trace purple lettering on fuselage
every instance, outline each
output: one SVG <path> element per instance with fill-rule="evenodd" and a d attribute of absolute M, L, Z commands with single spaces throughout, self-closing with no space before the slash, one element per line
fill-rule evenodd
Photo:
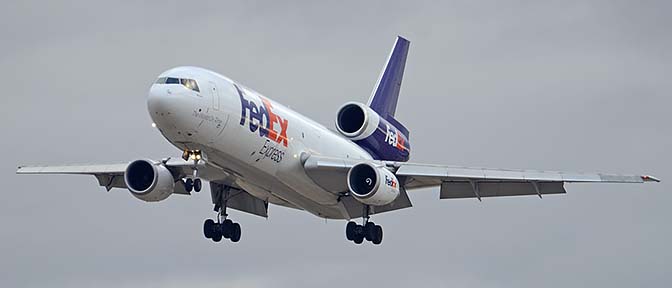
<path fill-rule="evenodd" d="M 287 132 L 288 124 L 288 120 L 279 116 L 272 111 L 272 104 L 266 99 L 260 96 L 262 103 L 258 104 L 251 100 L 247 100 L 240 89 L 236 85 L 241 102 L 241 116 L 240 125 L 244 125 L 249 119 L 249 130 L 254 133 L 254 132 L 259 131 L 259 136 L 267 138 L 278 143 L 282 143 L 284 147 L 288 146 Z M 275 130 L 276 124 L 280 127 L 280 132 Z"/>

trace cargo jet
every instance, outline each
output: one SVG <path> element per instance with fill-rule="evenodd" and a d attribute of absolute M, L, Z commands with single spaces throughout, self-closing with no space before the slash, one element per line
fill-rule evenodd
<path fill-rule="evenodd" d="M 383 229 L 370 220 L 373 215 L 412 207 L 408 191 L 438 186 L 441 199 L 474 198 L 526 195 L 538 196 L 565 193 L 564 183 L 640 183 L 660 180 L 648 175 L 617 175 L 474 168 L 414 163 L 408 162 L 411 149 L 409 131 L 395 116 L 404 69 L 410 42 L 398 36 L 367 103 L 349 102 L 340 107 L 336 115 L 334 131 L 220 74 L 198 67 L 177 67 L 160 74 L 149 90 L 147 105 L 153 124 L 169 142 L 181 151 L 182 155 L 158 160 L 142 159 L 116 164 L 56 166 L 20 166 L 17 174 L 76 174 L 93 175 L 108 191 L 113 188 L 128 189 L 133 196 L 147 202 L 163 201 L 173 194 L 186 195 L 203 190 L 203 181 L 208 181 L 216 218 L 204 220 L 203 236 L 218 243 L 223 237 L 237 243 L 241 237 L 241 227 L 227 216 L 227 207 L 267 218 L 269 204 L 304 210 L 323 219 L 348 219 L 345 231 L 347 240 L 360 244 L 365 240 L 377 245 L 383 241 Z M 362 218 L 361 225 L 351 220 Z"/>

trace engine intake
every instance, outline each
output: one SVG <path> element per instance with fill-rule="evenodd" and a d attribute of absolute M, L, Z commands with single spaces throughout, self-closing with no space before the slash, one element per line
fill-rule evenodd
<path fill-rule="evenodd" d="M 352 167 L 349 171 L 347 177 L 347 182 L 350 193 L 353 197 L 364 204 L 378 206 L 386 205 L 393 202 L 400 194 L 398 181 L 395 175 L 390 171 L 384 167 L 377 167 L 367 163 L 361 163 Z"/>
<path fill-rule="evenodd" d="M 124 174 L 124 179 L 127 187 L 133 196 L 141 200 L 148 202 L 155 202 L 163 200 L 167 198 L 173 193 L 174 189 L 175 181 L 171 172 L 166 167 L 159 163 L 155 163 L 149 160 L 137 160 L 130 163 L 127 167 Z"/>
<path fill-rule="evenodd" d="M 348 102 L 339 109 L 336 119 L 336 127 L 338 132 L 369 152 L 374 158 L 379 160 L 402 161 L 408 161 L 410 154 L 410 145 L 408 139 L 408 130 L 391 115 L 382 116 L 368 106 L 357 102 Z"/>

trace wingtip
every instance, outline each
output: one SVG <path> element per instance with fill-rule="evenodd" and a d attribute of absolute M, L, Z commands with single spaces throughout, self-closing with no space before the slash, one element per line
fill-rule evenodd
<path fill-rule="evenodd" d="M 649 175 L 642 175 L 641 178 L 644 182 L 661 182 L 661 180 L 653 176 Z"/>

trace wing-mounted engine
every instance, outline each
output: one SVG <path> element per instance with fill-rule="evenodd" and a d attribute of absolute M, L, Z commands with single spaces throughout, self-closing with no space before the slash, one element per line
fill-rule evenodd
<path fill-rule="evenodd" d="M 127 167 L 124 174 L 124 179 L 125 183 L 132 195 L 141 200 L 148 202 L 155 202 L 163 200 L 169 197 L 173 192 L 175 188 L 175 180 L 171 172 L 161 163 L 156 163 L 149 160 L 137 160 L 130 163 Z"/>
<path fill-rule="evenodd" d="M 382 117 L 371 108 L 363 104 L 355 102 L 349 102 L 342 106 L 338 112 L 336 122 L 336 129 L 343 135 L 351 140 L 370 153 L 374 158 L 379 160 L 400 161 L 408 161 L 410 154 L 410 144 L 408 140 L 408 133 L 407 129 L 393 118 L 389 116 L 386 118 Z"/>
<path fill-rule="evenodd" d="M 350 193 L 354 198 L 363 203 L 368 205 L 379 206 L 390 204 L 399 196 L 400 192 L 399 183 L 395 175 L 390 171 L 384 167 L 377 167 L 367 163 L 361 163 L 352 167 L 347 174 L 347 182 Z"/>

